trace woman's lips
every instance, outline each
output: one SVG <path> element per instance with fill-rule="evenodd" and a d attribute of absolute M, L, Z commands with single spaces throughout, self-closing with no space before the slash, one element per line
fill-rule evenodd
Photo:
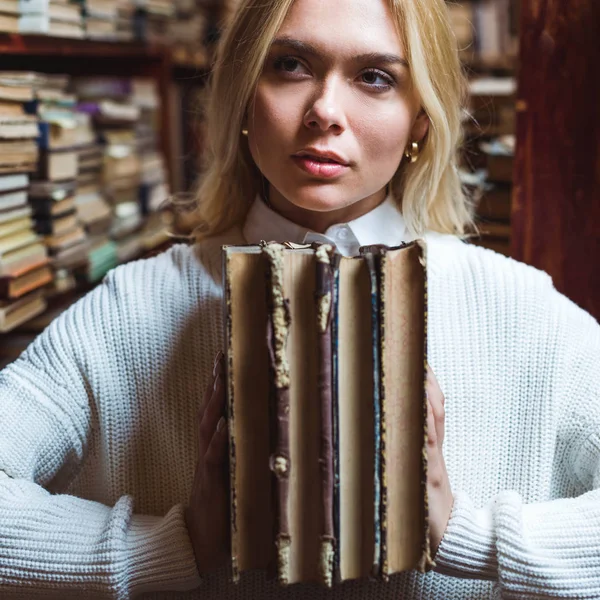
<path fill-rule="evenodd" d="M 349 169 L 349 166 L 333 162 L 323 162 L 309 156 L 292 156 L 292 158 L 299 167 L 306 172 L 314 176 L 325 178 L 333 178 L 339 176 Z"/>

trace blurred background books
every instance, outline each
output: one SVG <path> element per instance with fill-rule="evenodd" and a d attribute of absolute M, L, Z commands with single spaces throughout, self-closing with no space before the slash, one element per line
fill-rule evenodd
<path fill-rule="evenodd" d="M 201 105 L 217 38 L 240 0 L 0 0 L 0 49 L 3 69 L 0 73 L 0 332 L 14 331 L 12 336 L 1 335 L 0 363 L 15 357 L 31 338 L 61 310 L 95 284 L 115 265 L 160 251 L 173 242 L 167 231 L 184 237 L 190 233 L 191 219 L 160 208 L 173 193 L 193 198 L 202 161 L 204 118 Z M 523 211 L 514 201 L 530 179 L 520 178 L 521 188 L 514 184 L 519 165 L 515 160 L 524 140 L 533 134 L 536 114 L 524 99 L 523 83 L 536 79 L 536 52 L 527 54 L 527 78 L 521 77 L 523 44 L 537 45 L 537 23 L 553 17 L 536 15 L 518 0 L 460 0 L 446 3 L 469 86 L 469 98 L 463 117 L 464 142 L 460 154 L 459 173 L 465 190 L 475 202 L 479 232 L 471 241 L 507 255 L 515 254 L 551 271 L 551 265 L 567 263 L 559 257 L 552 263 L 539 251 L 534 262 L 531 242 L 524 246 L 525 237 L 534 235 L 535 226 L 525 230 Z M 531 165 L 543 145 L 538 138 L 527 146 L 527 165 Z M 518 132 L 517 114 L 527 121 L 527 127 Z M 580 97 L 594 97 L 591 82 Z M 555 110 L 540 101 L 543 116 Z M 563 135 L 579 131 L 575 126 L 564 128 Z M 516 210 L 522 223 L 514 230 Z"/>

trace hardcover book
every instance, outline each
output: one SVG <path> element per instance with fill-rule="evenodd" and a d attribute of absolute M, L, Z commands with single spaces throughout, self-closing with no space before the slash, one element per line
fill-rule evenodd
<path fill-rule="evenodd" d="M 247 570 L 264 569 L 281 583 L 318 582 L 328 587 L 346 580 L 370 577 L 385 581 L 394 573 L 415 568 L 426 570 L 430 565 L 426 486 L 426 282 L 424 242 L 417 241 L 394 248 L 382 246 L 362 247 L 360 257 L 344 258 L 327 245 L 265 244 L 223 247 L 227 396 L 230 444 L 231 536 L 233 578 L 237 581 Z"/>

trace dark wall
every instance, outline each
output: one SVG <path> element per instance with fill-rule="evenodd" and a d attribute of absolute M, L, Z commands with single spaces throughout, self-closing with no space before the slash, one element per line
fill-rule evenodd
<path fill-rule="evenodd" d="M 600 2 L 596 0 L 524 0 L 521 4 L 521 47 L 517 117 L 517 148 L 514 177 L 512 227 L 512 256 L 549 272 L 558 289 L 600 320 Z"/>

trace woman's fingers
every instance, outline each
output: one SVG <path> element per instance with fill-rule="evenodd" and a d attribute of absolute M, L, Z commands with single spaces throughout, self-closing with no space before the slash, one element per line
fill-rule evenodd
<path fill-rule="evenodd" d="M 429 365 L 427 367 L 427 385 L 426 383 L 427 396 L 433 415 L 433 421 L 435 428 L 437 443 L 441 447 L 444 441 L 445 425 L 445 399 L 436 377 Z"/>
<path fill-rule="evenodd" d="M 430 399 L 428 400 L 427 419 L 427 439 L 428 445 L 432 448 L 438 447 L 438 439 L 434 415 Z"/>
<path fill-rule="evenodd" d="M 204 456 L 205 465 L 209 470 L 221 472 L 223 464 L 226 462 L 227 455 L 228 437 L 227 425 L 224 417 L 221 417 L 218 422 L 210 443 Z"/>
<path fill-rule="evenodd" d="M 210 397 L 202 413 L 199 425 L 200 449 L 200 456 L 203 456 L 207 451 L 217 427 L 219 420 L 225 413 L 224 365 L 222 352 L 217 358 L 213 372 L 215 376 L 212 383 L 208 388 L 206 394 Z"/>

